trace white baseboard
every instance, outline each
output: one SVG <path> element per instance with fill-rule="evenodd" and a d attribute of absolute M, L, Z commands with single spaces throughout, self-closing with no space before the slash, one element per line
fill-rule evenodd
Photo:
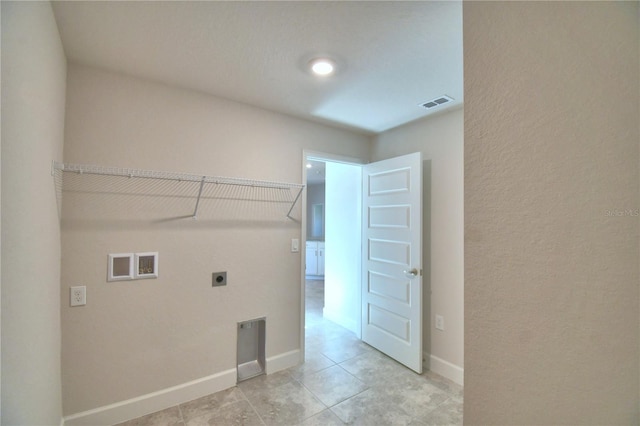
<path fill-rule="evenodd" d="M 301 356 L 301 351 L 298 349 L 291 351 L 271 357 L 266 359 L 266 370 L 267 374 L 272 374 L 279 371 L 292 367 L 299 365 L 302 361 Z"/>
<path fill-rule="evenodd" d="M 449 362 L 426 352 L 423 355 L 423 368 L 427 369 L 448 379 L 462 386 L 464 385 L 464 370 L 463 368 Z"/>
<path fill-rule="evenodd" d="M 136 418 L 230 388 L 237 384 L 237 369 L 233 368 L 216 374 L 134 398 L 83 412 L 67 416 L 61 421 L 61 426 L 108 426 Z M 295 350 L 267 358 L 266 373 L 271 374 L 284 369 L 298 365 L 301 361 L 300 357 L 301 351 Z"/>
<path fill-rule="evenodd" d="M 324 318 L 333 322 L 357 334 L 358 327 L 356 322 L 352 319 L 339 314 L 334 311 L 329 310 L 323 307 L 323 316 Z"/>

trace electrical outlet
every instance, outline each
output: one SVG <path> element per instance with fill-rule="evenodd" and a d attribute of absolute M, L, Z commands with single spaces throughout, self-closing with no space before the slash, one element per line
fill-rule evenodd
<path fill-rule="evenodd" d="M 70 288 L 70 306 L 81 306 L 86 305 L 86 286 L 75 286 Z"/>
<path fill-rule="evenodd" d="M 435 328 L 439 330 L 444 331 L 444 320 L 443 316 L 436 314 L 435 317 Z"/>
<path fill-rule="evenodd" d="M 227 273 L 226 271 L 224 272 L 216 272 L 212 274 L 212 285 L 213 287 L 222 286 L 226 286 L 227 284 Z"/>

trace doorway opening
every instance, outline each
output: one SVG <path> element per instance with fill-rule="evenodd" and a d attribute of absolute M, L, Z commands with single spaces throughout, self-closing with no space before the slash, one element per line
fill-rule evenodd
<path fill-rule="evenodd" d="M 304 289 L 305 297 L 303 301 L 304 317 L 303 342 L 313 345 L 315 337 L 325 337 L 329 334 L 340 335 L 347 333 L 355 339 L 360 340 L 360 306 L 361 236 L 360 228 L 361 214 L 361 160 L 314 153 L 304 153 L 306 193 L 303 226 L 305 246 L 303 265 L 304 271 Z"/>

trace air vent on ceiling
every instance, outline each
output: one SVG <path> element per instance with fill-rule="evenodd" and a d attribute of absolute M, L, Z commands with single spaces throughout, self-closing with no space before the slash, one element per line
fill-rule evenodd
<path fill-rule="evenodd" d="M 427 109 L 431 109 L 440 106 L 449 102 L 453 101 L 453 98 L 450 97 L 446 95 L 444 95 L 426 102 L 419 105 Z"/>

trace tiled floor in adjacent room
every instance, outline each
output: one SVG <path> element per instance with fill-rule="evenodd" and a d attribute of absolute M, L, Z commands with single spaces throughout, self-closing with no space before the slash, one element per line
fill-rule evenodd
<path fill-rule="evenodd" d="M 462 425 L 463 390 L 461 386 L 430 372 L 418 375 L 358 340 L 352 333 L 322 317 L 323 295 L 323 281 L 307 280 L 306 361 L 303 365 L 268 375 L 264 375 L 242 382 L 238 386 L 159 412 L 123 423 L 119 426 L 184 426 L 271 425 L 285 426 L 302 425 L 317 425 L 328 426 L 348 424 L 369 426 L 404 425 Z"/>

